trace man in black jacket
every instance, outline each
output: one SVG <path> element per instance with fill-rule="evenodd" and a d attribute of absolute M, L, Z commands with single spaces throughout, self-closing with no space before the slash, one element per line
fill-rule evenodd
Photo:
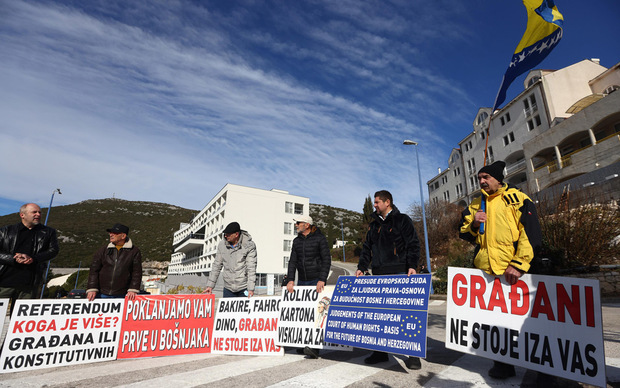
<path fill-rule="evenodd" d="M 416 269 L 418 265 L 420 245 L 412 220 L 408 215 L 400 213 L 394 204 L 391 193 L 384 189 L 375 193 L 374 206 L 376 210 L 372 215 L 373 219 L 370 224 L 360 257 L 356 276 L 363 276 L 371 265 L 372 275 L 390 275 L 405 274 L 409 275 L 416 274 Z M 367 364 L 373 364 L 388 361 L 388 353 L 375 351 L 363 361 Z M 409 369 L 421 369 L 421 363 L 419 357 L 410 357 L 404 362 Z"/>
<path fill-rule="evenodd" d="M 331 256 L 326 238 L 321 232 L 313 223 L 312 217 L 301 215 L 295 219 L 298 235 L 293 241 L 292 249 L 288 267 L 287 280 L 288 278 L 287 288 L 288 292 L 293 292 L 294 286 L 295 273 L 297 270 L 297 285 L 302 286 L 316 286 L 317 293 L 321 293 L 325 286 L 331 265 Z M 318 358 L 318 350 L 307 347 L 302 352 L 312 358 Z"/>
<path fill-rule="evenodd" d="M 140 289 L 142 277 L 142 260 L 140 251 L 128 236 L 130 229 L 126 226 L 118 223 L 108 230 L 110 243 L 98 250 L 93 257 L 88 282 L 87 297 L 90 302 L 98 296 L 105 298 L 123 298 L 127 296 L 129 300 L 134 300 Z"/>
<path fill-rule="evenodd" d="M 30 299 L 36 296 L 38 289 L 43 283 L 44 271 L 48 261 L 57 256 L 59 250 L 56 231 L 40 223 L 41 215 L 41 210 L 39 206 L 33 203 L 27 203 L 20 208 L 21 223 L 0 228 L 0 298 L 11 298 L 11 312 L 16 299 Z"/>
<path fill-rule="evenodd" d="M 304 286 L 316 286 L 317 293 L 322 292 L 326 283 L 331 265 L 331 257 L 327 241 L 325 237 L 318 228 L 314 225 L 311 217 L 302 215 L 295 219 L 298 235 L 293 241 L 291 256 L 288 264 L 287 285 L 288 292 L 293 292 L 294 286 L 295 273 L 297 270 L 298 278 L 297 285 Z"/>

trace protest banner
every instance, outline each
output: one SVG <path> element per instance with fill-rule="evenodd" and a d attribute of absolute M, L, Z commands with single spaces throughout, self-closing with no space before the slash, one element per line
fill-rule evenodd
<path fill-rule="evenodd" d="M 606 386 L 604 346 L 599 284 L 598 280 L 524 274 L 515 285 L 509 285 L 502 276 L 497 277 L 489 275 L 480 270 L 448 267 L 448 300 L 446 320 L 446 347 L 455 350 L 480 356 L 537 371 L 598 386 Z"/>
<path fill-rule="evenodd" d="M 325 334 L 325 341 L 378 351 L 421 357 L 426 357 L 426 337 L 430 275 L 392 275 L 388 276 L 340 276 L 330 306 Z"/>
<path fill-rule="evenodd" d="M 220 298 L 218 301 L 213 332 L 211 354 L 256 355 L 284 355 L 284 349 L 276 345 L 278 319 L 280 312 L 281 296 L 273 297 L 260 297 Z"/>
<path fill-rule="evenodd" d="M 295 286 L 293 292 L 289 293 L 286 287 L 282 287 L 282 299 L 280 305 L 280 314 L 278 322 L 278 337 L 276 344 L 280 346 L 301 347 L 307 346 L 317 349 L 327 348 L 345 350 L 353 350 L 349 347 L 324 342 L 324 334 L 329 308 L 331 303 L 334 286 L 325 286 L 322 292 L 318 293 L 315 286 Z"/>
<path fill-rule="evenodd" d="M 120 299 L 98 299 L 91 302 L 84 300 L 18 300 L 14 309 L 0 359 L 1 373 L 112 360 L 116 359 L 116 355 L 124 300 Z"/>
<path fill-rule="evenodd" d="M 0 299 L 0 317 L 2 317 L 2 319 L 0 319 L 0 334 L 3 333 L 5 320 L 6 319 L 3 318 L 7 316 L 7 312 L 10 299 L 6 299 L 2 298 L 4 299 Z"/>
<path fill-rule="evenodd" d="M 134 301 L 127 300 L 125 303 L 117 359 L 205 353 L 210 352 L 210 339 L 213 328 L 214 316 L 213 305 L 214 295 L 137 295 Z"/>

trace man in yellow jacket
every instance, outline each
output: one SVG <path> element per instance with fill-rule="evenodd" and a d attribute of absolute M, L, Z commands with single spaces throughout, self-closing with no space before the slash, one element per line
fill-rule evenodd
<path fill-rule="evenodd" d="M 478 173 L 478 179 L 480 184 L 482 195 L 474 200 L 463 212 L 460 228 L 460 237 L 477 245 L 474 260 L 474 266 L 492 275 L 504 276 L 507 282 L 512 285 L 516 283 L 521 276 L 530 269 L 530 263 L 541 244 L 541 231 L 535 207 L 531 199 L 517 188 L 503 183 L 505 162 L 499 161 L 484 167 Z M 514 366 L 495 361 L 494 367 L 489 372 L 489 376 L 497 378 L 507 378 L 515 375 Z"/>

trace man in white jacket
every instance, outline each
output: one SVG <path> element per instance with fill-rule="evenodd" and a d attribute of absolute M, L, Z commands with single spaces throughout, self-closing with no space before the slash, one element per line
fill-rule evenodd
<path fill-rule="evenodd" d="M 257 259 L 256 246 L 249 233 L 241 229 L 239 223 L 235 222 L 231 222 L 223 231 L 224 239 L 219 243 L 212 270 L 210 273 L 204 293 L 211 294 L 221 271 L 223 272 L 224 288 L 223 293 L 223 297 L 234 297 L 253 296 L 255 287 Z"/>

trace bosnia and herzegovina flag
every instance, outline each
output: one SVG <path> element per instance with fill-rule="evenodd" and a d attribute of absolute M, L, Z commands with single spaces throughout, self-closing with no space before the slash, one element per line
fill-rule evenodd
<path fill-rule="evenodd" d="M 526 30 L 519 44 L 516 49 L 509 66 L 505 73 L 492 110 L 494 110 L 503 103 L 506 97 L 506 92 L 511 83 L 520 75 L 538 65 L 551 51 L 559 42 L 562 36 L 563 18 L 555 5 L 553 0 L 523 0 L 527 13 L 528 18 Z"/>

